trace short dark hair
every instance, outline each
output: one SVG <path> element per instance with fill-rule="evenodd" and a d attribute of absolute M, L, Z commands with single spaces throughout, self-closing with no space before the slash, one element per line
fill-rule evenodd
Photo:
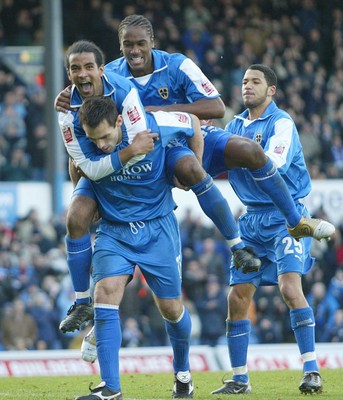
<path fill-rule="evenodd" d="M 93 96 L 85 98 L 82 105 L 79 110 L 79 116 L 80 124 L 83 125 L 85 124 L 93 128 L 97 127 L 102 121 L 106 120 L 110 126 L 115 127 L 118 114 L 116 103 L 111 98 L 102 96 Z"/>
<path fill-rule="evenodd" d="M 154 33 L 153 28 L 151 23 L 147 18 L 142 15 L 137 15 L 133 14 L 135 15 L 130 15 L 128 16 L 120 22 L 118 30 L 118 33 L 119 41 L 120 43 L 123 36 L 123 31 L 129 27 L 130 26 L 134 26 L 134 27 L 138 26 L 145 29 L 153 40 L 154 36 Z"/>
<path fill-rule="evenodd" d="M 66 69 L 69 70 L 70 64 L 69 59 L 72 54 L 87 53 L 92 53 L 94 54 L 96 63 L 98 67 L 99 67 L 105 63 L 105 57 L 103 51 L 94 43 L 90 41 L 85 40 L 81 40 L 75 42 L 67 48 L 64 60 Z"/>
<path fill-rule="evenodd" d="M 264 64 L 252 64 L 246 69 L 254 70 L 258 70 L 262 72 L 263 73 L 266 80 L 268 86 L 273 86 L 277 87 L 277 77 L 274 71 L 268 66 Z"/>

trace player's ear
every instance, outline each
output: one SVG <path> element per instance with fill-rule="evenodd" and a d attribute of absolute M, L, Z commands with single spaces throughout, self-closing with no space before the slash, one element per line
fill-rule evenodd
<path fill-rule="evenodd" d="M 116 121 L 116 126 L 120 127 L 120 125 L 121 127 L 123 123 L 123 119 L 122 115 L 118 114 Z"/>
<path fill-rule="evenodd" d="M 268 91 L 268 95 L 273 96 L 276 94 L 276 86 L 274 85 L 270 86 L 269 85 Z"/>

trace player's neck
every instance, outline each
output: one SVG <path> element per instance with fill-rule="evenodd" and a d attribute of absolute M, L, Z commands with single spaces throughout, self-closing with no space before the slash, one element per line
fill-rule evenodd
<path fill-rule="evenodd" d="M 249 120 L 254 120 L 260 118 L 270 103 L 271 102 L 265 102 L 254 108 L 249 108 Z"/>

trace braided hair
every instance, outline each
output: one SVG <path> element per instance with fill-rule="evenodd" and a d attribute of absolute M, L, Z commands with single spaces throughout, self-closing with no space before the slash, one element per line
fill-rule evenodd
<path fill-rule="evenodd" d="M 130 15 L 123 19 L 119 25 L 118 32 L 119 42 L 121 42 L 124 32 L 128 27 L 140 27 L 146 30 L 152 40 L 154 39 L 154 34 L 152 25 L 150 21 L 145 17 L 141 15 L 137 15 L 133 14 L 135 15 Z"/>

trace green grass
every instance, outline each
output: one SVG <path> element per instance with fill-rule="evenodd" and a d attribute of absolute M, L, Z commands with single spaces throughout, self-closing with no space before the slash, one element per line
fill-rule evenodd
<path fill-rule="evenodd" d="M 93 381 L 95 386 L 101 381 L 95 374 L 91 376 L 52 377 L 12 378 L 0 378 L 0 400 L 16 400 L 20 399 L 31 400 L 73 400 L 75 396 L 88 394 L 88 384 Z M 250 372 L 250 377 L 253 393 L 246 395 L 235 395 L 236 398 L 259 400 L 284 400 L 303 399 L 304 395 L 299 394 L 298 386 L 302 376 L 301 371 L 282 370 L 278 371 Z M 159 374 L 123 374 L 121 379 L 124 400 L 158 400 L 171 399 L 173 380 L 172 374 L 167 373 Z M 226 396 L 218 396 L 210 395 L 211 391 L 221 386 L 221 382 L 224 372 L 200 372 L 192 374 L 195 388 L 194 399 L 205 400 L 214 399 L 212 400 L 228 398 Z M 324 381 L 324 389 L 319 399 L 343 399 L 343 388 L 342 383 L 343 369 L 324 369 L 321 371 Z"/>

